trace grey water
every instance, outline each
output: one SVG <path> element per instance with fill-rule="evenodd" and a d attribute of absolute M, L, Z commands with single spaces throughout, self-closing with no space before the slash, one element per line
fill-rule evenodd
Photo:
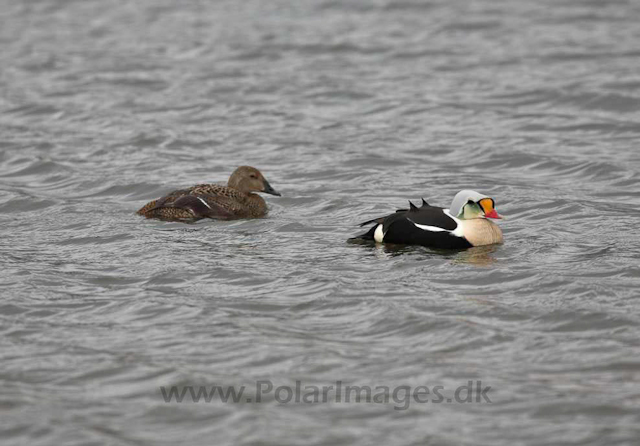
<path fill-rule="evenodd" d="M 631 445 L 640 442 L 640 5 L 634 1 L 441 1 L 398 0 L 308 1 L 3 1 L 0 9 L 0 442 L 4 445 L 281 445 Z M 424 199 L 446 208 L 456 192 L 467 187 L 494 197 L 506 243 L 456 252 L 350 243 L 346 239 L 362 231 L 357 224 Z M 141 205 L 173 189 L 204 182 L 224 182 L 235 166 L 256 165 L 284 197 L 266 196 L 271 212 L 265 219 L 187 224 L 146 220 L 133 214 Z M 161 391 L 200 388 L 246 392 L 237 400 L 168 400 Z M 335 394 L 337 385 L 391 390 L 379 400 Z M 326 401 L 295 397 L 297 384 L 304 392 L 333 385 Z M 468 399 L 459 391 L 470 382 L 491 389 Z M 421 386 L 430 390 L 428 403 L 403 397 Z M 437 401 L 433 388 L 442 387 L 443 401 Z"/>

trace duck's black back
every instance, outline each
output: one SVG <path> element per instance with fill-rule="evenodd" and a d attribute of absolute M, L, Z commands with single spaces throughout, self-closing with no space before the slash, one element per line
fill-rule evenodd
<path fill-rule="evenodd" d="M 435 248 L 452 249 L 461 249 L 473 246 L 465 238 L 456 236 L 451 234 L 459 224 L 445 213 L 443 208 L 431 206 L 423 206 L 419 208 L 413 206 L 408 210 L 400 210 L 391 215 L 366 222 L 368 223 L 377 223 L 365 234 L 360 235 L 355 239 L 373 240 L 379 224 L 383 225 L 384 243 L 408 244 L 421 245 Z M 443 229 L 440 231 L 434 231 L 416 227 L 416 224 Z"/>

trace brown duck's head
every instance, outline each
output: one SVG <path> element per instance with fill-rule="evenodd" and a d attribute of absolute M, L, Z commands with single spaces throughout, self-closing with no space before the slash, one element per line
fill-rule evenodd
<path fill-rule="evenodd" d="M 229 178 L 228 186 L 246 193 L 255 192 L 262 192 L 278 196 L 282 195 L 275 190 L 274 190 L 258 169 L 248 166 L 241 166 L 236 169 Z"/>

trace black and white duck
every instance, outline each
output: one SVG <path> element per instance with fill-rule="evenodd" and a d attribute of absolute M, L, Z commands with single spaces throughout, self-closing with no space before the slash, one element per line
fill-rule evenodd
<path fill-rule="evenodd" d="M 368 232 L 357 236 L 349 240 L 372 240 L 379 243 L 388 243 L 414 245 L 420 245 L 434 248 L 449 249 L 458 249 L 502 243 L 503 237 L 501 229 L 488 219 L 499 219 L 503 217 L 496 212 L 494 199 L 471 190 L 461 190 L 454 198 L 449 209 L 429 205 L 423 198 L 421 208 L 410 202 L 410 208 L 398 210 L 393 214 L 364 222 L 360 226 L 373 225 Z"/>

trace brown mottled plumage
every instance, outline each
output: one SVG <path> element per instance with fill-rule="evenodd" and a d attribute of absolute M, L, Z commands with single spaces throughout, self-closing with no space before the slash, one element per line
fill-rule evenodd
<path fill-rule="evenodd" d="M 262 192 L 274 195 L 280 196 L 263 176 L 258 169 L 247 166 L 241 166 L 234 171 L 230 177 L 227 186 L 214 184 L 203 184 L 184 189 L 174 191 L 157 200 L 151 201 L 137 211 L 138 215 L 166 220 L 187 220 L 191 221 L 204 218 L 223 219 L 256 218 L 264 216 L 268 211 L 265 200 L 254 192 Z"/>

